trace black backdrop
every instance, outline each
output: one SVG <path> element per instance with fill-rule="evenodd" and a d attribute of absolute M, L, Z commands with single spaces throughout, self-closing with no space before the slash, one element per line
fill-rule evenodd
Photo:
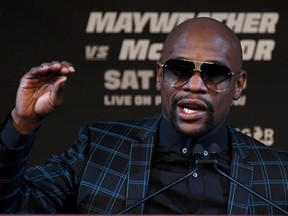
<path fill-rule="evenodd" d="M 158 58 L 164 39 L 171 28 L 186 17 L 201 16 L 211 16 L 220 19 L 232 28 L 240 38 L 244 51 L 244 68 L 248 73 L 248 82 L 240 101 L 232 106 L 230 122 L 240 130 L 270 145 L 287 150 L 287 89 L 287 60 L 288 16 L 284 1 L 254 0 L 223 0 L 219 1 L 207 0 L 198 1 L 190 0 L 159 0 L 155 1 L 111 0 L 60 1 L 52 0 L 35 0 L 25 1 L 5 0 L 0 2 L 0 76 L 1 80 L 0 91 L 0 117 L 2 121 L 12 109 L 14 105 L 16 90 L 21 76 L 32 67 L 53 60 L 67 60 L 74 64 L 77 73 L 70 76 L 66 86 L 64 103 L 54 114 L 45 119 L 34 146 L 29 163 L 30 165 L 42 162 L 50 155 L 60 153 L 75 141 L 80 125 L 90 121 L 135 118 L 153 114 L 160 111 L 158 93 L 155 88 L 155 62 Z"/>

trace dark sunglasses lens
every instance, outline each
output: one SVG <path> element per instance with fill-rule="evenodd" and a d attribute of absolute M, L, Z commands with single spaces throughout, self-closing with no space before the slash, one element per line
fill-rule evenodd
<path fill-rule="evenodd" d="M 191 62 L 180 60 L 168 60 L 164 65 L 164 78 L 167 83 L 171 85 L 180 85 L 184 83 L 188 80 L 189 80 L 192 75 L 193 71 L 195 67 L 193 62 Z"/>
<path fill-rule="evenodd" d="M 214 84 L 218 84 L 230 78 L 231 76 L 231 71 L 227 66 L 216 64 L 207 64 L 203 63 L 201 68 L 204 78 L 214 83 Z"/>
<path fill-rule="evenodd" d="M 163 77 L 165 82 L 172 86 L 177 87 L 181 86 L 187 82 L 192 76 L 194 72 L 195 66 L 194 61 L 187 61 L 176 59 L 171 59 L 166 62 L 163 67 Z M 230 83 L 232 74 L 230 69 L 226 65 L 203 63 L 201 65 L 201 70 L 202 78 L 204 82 L 207 87 L 218 92 L 225 91 L 228 87 Z"/>

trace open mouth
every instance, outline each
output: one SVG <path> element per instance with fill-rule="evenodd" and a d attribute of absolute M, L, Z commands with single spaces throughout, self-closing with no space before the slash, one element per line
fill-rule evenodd
<path fill-rule="evenodd" d="M 190 99 L 181 99 L 177 104 L 177 110 L 179 118 L 186 121 L 194 121 L 199 119 L 206 115 L 208 109 L 207 104 L 200 100 Z"/>

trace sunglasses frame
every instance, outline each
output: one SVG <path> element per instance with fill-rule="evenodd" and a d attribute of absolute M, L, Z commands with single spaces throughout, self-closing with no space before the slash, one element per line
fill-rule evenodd
<path fill-rule="evenodd" d="M 201 76 L 202 79 L 206 87 L 213 91 L 218 93 L 225 92 L 229 87 L 233 76 L 237 73 L 241 72 L 242 71 L 237 72 L 233 72 L 230 68 L 224 65 L 226 67 L 230 70 L 228 78 L 221 81 L 217 83 L 214 83 L 214 82 L 210 80 L 210 81 L 217 85 L 226 80 L 229 79 L 229 83 L 227 87 L 225 89 L 221 90 L 212 88 L 209 84 L 206 83 L 206 80 L 209 80 L 208 78 L 204 76 L 202 71 L 201 68 L 202 64 L 213 64 L 220 65 L 220 64 L 213 62 L 206 62 L 194 60 L 182 59 L 168 59 L 165 63 L 157 62 L 157 65 L 162 68 L 162 74 L 164 82 L 168 84 L 170 86 L 176 88 L 178 88 L 186 84 L 190 79 L 190 78 L 188 79 L 184 82 L 180 84 L 170 84 L 165 80 L 164 75 L 164 68 L 166 67 L 166 63 L 171 60 L 177 60 L 186 62 L 190 62 L 194 63 L 194 67 L 193 72 L 197 71 L 200 72 Z"/>

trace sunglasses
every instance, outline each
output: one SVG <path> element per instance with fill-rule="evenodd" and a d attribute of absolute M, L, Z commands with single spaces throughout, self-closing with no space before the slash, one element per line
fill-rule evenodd
<path fill-rule="evenodd" d="M 190 79 L 195 71 L 201 72 L 201 77 L 205 85 L 210 89 L 216 92 L 223 92 L 228 89 L 231 81 L 232 76 L 236 74 L 236 72 L 232 72 L 229 67 L 217 63 L 211 62 L 205 62 L 189 60 L 181 59 L 170 59 L 163 64 L 158 62 L 158 66 L 162 67 L 163 75 L 163 80 L 169 85 L 176 88 L 185 85 Z"/>

